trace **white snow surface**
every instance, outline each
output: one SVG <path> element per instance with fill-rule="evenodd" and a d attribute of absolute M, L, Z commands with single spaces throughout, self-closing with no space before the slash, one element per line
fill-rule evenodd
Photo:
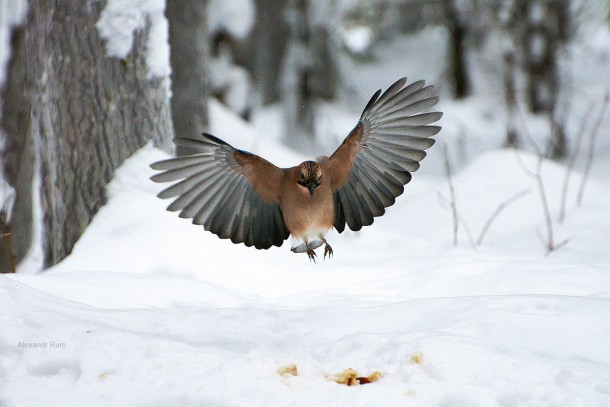
<path fill-rule="evenodd" d="M 96 26 L 101 38 L 106 41 L 107 55 L 111 57 L 126 58 L 132 49 L 135 32 L 146 28 L 150 24 L 147 41 L 146 58 L 149 76 L 165 78 L 171 73 L 169 58 L 168 27 L 167 20 L 164 15 L 165 5 L 165 0 L 108 0 L 101 14 Z"/>
<path fill-rule="evenodd" d="M 503 144 L 505 121 L 499 77 L 493 61 L 477 61 L 475 85 L 486 90 L 460 103 L 443 97 L 439 109 L 445 112 L 437 142 L 394 206 L 361 232 L 328 233 L 336 256 L 310 264 L 305 254 L 291 254 L 288 241 L 281 248 L 259 251 L 222 240 L 165 209 L 169 202 L 154 197 L 164 186 L 151 183 L 149 163 L 168 156 L 147 145 L 120 167 L 108 188 L 109 199 L 65 261 L 40 274 L 32 257 L 22 262 L 17 275 L 0 275 L 0 406 L 443 406 L 570 406 L 595 407 L 610 406 L 610 186 L 608 115 L 601 127 L 595 161 L 581 208 L 575 204 L 581 178 L 582 156 L 571 178 L 564 223 L 557 222 L 565 165 L 544 161 L 541 173 L 552 216 L 555 242 L 568 241 L 567 245 L 547 255 L 538 235 L 546 233 L 538 187 L 519 162 L 535 170 L 537 157 L 497 147 Z M 415 37 L 402 38 L 377 50 L 378 63 L 342 67 L 352 105 L 320 105 L 317 128 L 321 154 L 330 154 L 355 124 L 361 109 L 374 91 L 405 75 L 437 84 L 443 94 L 442 31 L 430 28 Z M 289 166 L 310 158 L 281 146 L 280 110 L 275 106 L 254 112 L 254 125 L 247 124 L 214 100 L 210 100 L 211 133 L 239 148 L 258 153 L 279 166 Z M 577 86 L 568 125 L 571 138 L 591 101 L 596 115 L 608 78 L 608 29 L 576 47 L 571 61 Z M 438 196 L 450 196 L 443 166 L 441 143 L 449 146 L 458 210 L 475 241 L 497 206 L 526 189 L 529 194 L 508 206 L 493 223 L 480 246 L 472 247 L 465 226 L 460 224 L 458 247 L 452 245 L 452 214 Z M 383 375 L 377 383 L 346 388 L 326 378 L 351 367 L 364 376 L 378 370 Z M 549 134 L 548 123 L 538 117 L 524 114 L 524 126 L 540 146 Z M 298 376 L 281 376 L 277 370 L 294 363 Z"/>
<path fill-rule="evenodd" d="M 610 406 L 610 186 L 605 178 L 591 178 L 582 208 L 574 205 L 575 186 L 570 189 L 565 223 L 554 223 L 557 241 L 568 238 L 568 245 L 546 256 L 535 229 L 545 230 L 535 181 L 524 173 L 513 150 L 493 150 L 482 154 L 454 175 L 458 208 L 475 238 L 497 205 L 527 187 L 533 191 L 502 211 L 480 247 L 472 248 L 461 228 L 459 245 L 453 248 L 451 212 L 439 202 L 438 192 L 448 197 L 446 178 L 419 172 L 386 214 L 361 231 L 327 235 L 336 257 L 313 265 L 304 254 L 291 254 L 288 241 L 281 248 L 259 251 L 221 239 L 164 209 L 170 203 L 154 197 L 164 186 L 151 182 L 149 164 L 167 156 L 148 145 L 124 163 L 108 187 L 109 201 L 96 216 L 67 259 L 43 273 L 0 275 L 0 406 L 26 406 L 498 406 Z M 290 165 L 304 158 L 262 136 L 215 101 L 211 103 L 212 133 L 240 148 L 259 153 L 278 165 Z M 545 161 L 542 172 L 555 222 L 565 167 Z M 346 388 L 326 378 L 351 367 L 363 376 L 379 370 L 383 377 L 376 383 Z M 295 363 L 299 375 L 281 377 L 277 369 Z M 535 168 L 536 158 L 523 152 L 520 156 L 529 168 Z M 578 185 L 580 174 L 574 173 L 571 186 Z M 434 146 L 429 155 L 441 155 L 440 147 Z"/>

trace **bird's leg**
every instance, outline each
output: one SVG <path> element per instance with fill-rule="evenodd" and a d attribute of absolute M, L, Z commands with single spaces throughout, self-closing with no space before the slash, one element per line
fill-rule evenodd
<path fill-rule="evenodd" d="M 321 239 L 324 243 L 325 244 L 324 255 L 324 260 L 328 254 L 329 260 L 333 255 L 333 249 L 323 237 L 321 237 Z"/>
<path fill-rule="evenodd" d="M 307 250 L 306 251 L 307 254 L 310 260 L 316 263 L 316 261 L 315 259 L 317 256 L 314 250 L 309 248 L 308 242 L 305 238 L 304 241 Z"/>
<path fill-rule="evenodd" d="M 306 252 L 311 262 L 312 260 L 315 264 L 316 262 L 315 257 L 316 259 L 317 255 L 313 249 L 310 249 Z"/>

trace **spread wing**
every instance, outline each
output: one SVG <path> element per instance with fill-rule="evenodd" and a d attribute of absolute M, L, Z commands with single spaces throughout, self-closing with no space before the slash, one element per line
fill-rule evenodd
<path fill-rule="evenodd" d="M 334 227 L 341 233 L 347 224 L 353 230 L 359 230 L 364 226 L 371 225 L 376 217 L 384 214 L 385 208 L 394 204 L 396 197 L 404 192 L 403 186 L 411 180 L 411 173 L 419 169 L 419 163 L 426 155 L 424 150 L 432 146 L 436 140 L 429 138 L 438 133 L 441 127 L 429 125 L 441 118 L 442 112 L 425 112 L 438 102 L 438 97 L 434 96 L 433 86 L 425 86 L 424 81 L 418 81 L 406 86 L 406 78 L 402 78 L 393 84 L 382 95 L 380 90 L 375 93 L 366 106 L 358 123 L 341 145 L 329 158 L 328 165 L 334 197 L 335 215 Z"/>
<path fill-rule="evenodd" d="M 164 171 L 150 178 L 156 182 L 167 182 L 180 181 L 157 194 L 161 198 L 175 198 L 167 209 L 171 211 L 180 211 L 179 217 L 190 218 L 194 224 L 203 225 L 205 229 L 224 239 L 230 238 L 233 243 L 244 243 L 248 246 L 254 246 L 258 249 L 269 249 L 272 245 L 281 246 L 289 236 L 279 204 L 284 171 L 258 156 L 250 153 L 238 150 L 214 136 L 203 133 L 203 137 L 196 139 L 179 138 L 173 141 L 178 145 L 199 149 L 201 153 L 169 159 L 151 164 L 152 169 Z"/>

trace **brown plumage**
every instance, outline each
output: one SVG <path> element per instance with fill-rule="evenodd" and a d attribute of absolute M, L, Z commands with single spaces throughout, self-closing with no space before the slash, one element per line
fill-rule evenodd
<path fill-rule="evenodd" d="M 325 243 L 324 257 L 334 254 L 324 237 L 333 226 L 340 233 L 344 231 L 346 223 L 354 231 L 373 223 L 375 217 L 383 215 L 386 207 L 391 206 L 402 192 L 426 154 L 424 150 L 432 146 L 435 140 L 430 137 L 440 132 L 440 127 L 429 125 L 440 119 L 442 112 L 426 112 L 437 103 L 439 97 L 433 96 L 433 87 L 418 81 L 406 86 L 406 77 L 392 84 L 382 95 L 380 90 L 375 93 L 365 108 L 356 126 L 333 154 L 329 157 L 321 157 L 316 161 L 306 161 L 294 167 L 281 169 L 256 155 L 236 149 L 223 141 L 209 134 L 190 139 L 175 139 L 175 144 L 200 149 L 201 153 L 152 163 L 151 168 L 164 171 L 150 178 L 156 182 L 178 182 L 158 194 L 160 198 L 175 198 L 167 210 L 180 212 L 179 217 L 187 218 L 222 238 L 262 249 L 281 245 L 291 234 L 296 241 L 292 249 L 296 253 L 305 252 L 315 261 L 315 249 Z"/>

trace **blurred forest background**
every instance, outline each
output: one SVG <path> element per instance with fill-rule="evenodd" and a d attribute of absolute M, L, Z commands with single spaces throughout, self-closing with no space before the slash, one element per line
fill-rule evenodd
<path fill-rule="evenodd" d="M 608 0 L 167 0 L 130 1 L 2 0 L 0 12 L 0 272 L 13 272 L 32 244 L 33 222 L 40 222 L 45 268 L 65 259 L 99 208 L 106 202 L 105 187 L 124 160 L 147 143 L 171 152 L 173 136 L 189 137 L 209 129 L 208 101 L 213 97 L 248 121 L 263 120 L 289 147 L 315 155 L 338 144 L 345 135 L 336 128 L 337 108 L 351 111 L 352 126 L 371 93 L 403 76 L 435 83 L 443 101 L 441 108 L 446 114 L 440 138 L 452 143 L 454 159 L 475 153 L 477 141 L 469 141 L 468 111 L 503 112 L 489 119 L 490 128 L 501 135 L 483 143 L 529 150 L 549 159 L 572 163 L 579 150 L 591 152 L 608 103 L 610 8 Z M 532 130 L 522 123 L 536 123 Z"/>

